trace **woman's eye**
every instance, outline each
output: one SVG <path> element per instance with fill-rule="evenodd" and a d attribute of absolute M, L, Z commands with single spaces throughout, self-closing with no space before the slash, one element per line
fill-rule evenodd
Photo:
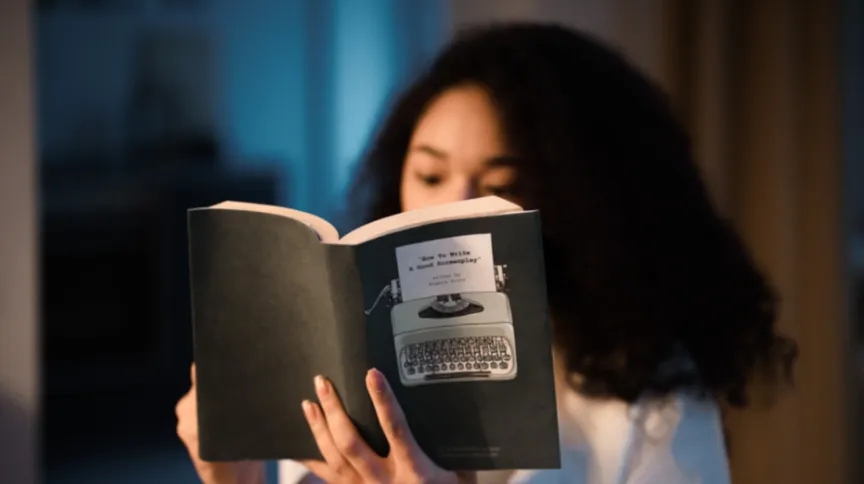
<path fill-rule="evenodd" d="M 504 185 L 500 186 L 488 186 L 484 188 L 486 192 L 492 195 L 501 197 L 510 196 L 514 196 L 514 188 L 510 185 Z"/>
<path fill-rule="evenodd" d="M 433 186 L 437 185 L 441 183 L 441 177 L 437 175 L 421 175 L 419 174 L 417 175 L 421 182 L 429 186 Z"/>

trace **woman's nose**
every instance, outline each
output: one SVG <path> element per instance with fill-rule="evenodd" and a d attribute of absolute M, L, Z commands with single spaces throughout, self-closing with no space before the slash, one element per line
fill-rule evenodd
<path fill-rule="evenodd" d="M 457 194 L 458 200 L 466 200 L 478 197 L 478 191 L 476 187 L 476 183 L 472 180 L 466 180 L 460 184 Z"/>
<path fill-rule="evenodd" d="M 438 203 L 443 203 L 456 202 L 476 198 L 478 194 L 478 191 L 473 181 L 467 178 L 461 179 L 454 177 L 447 181 L 446 189 L 440 192 L 438 198 Z"/>

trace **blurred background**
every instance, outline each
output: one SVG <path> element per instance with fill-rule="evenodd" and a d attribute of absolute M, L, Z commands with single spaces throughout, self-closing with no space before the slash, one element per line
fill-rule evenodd
<path fill-rule="evenodd" d="M 771 411 L 758 408 L 732 415 L 732 465 L 736 483 L 861 483 L 864 427 L 859 417 L 864 379 L 864 23 L 863 0 L 84 0 L 10 0 L 0 8 L 0 283 L 0 396 L 22 415 L 19 430 L 0 432 L 0 449 L 8 462 L 31 463 L 44 483 L 196 483 L 195 473 L 175 432 L 174 404 L 188 388 L 191 341 L 186 266 L 185 209 L 230 199 L 285 205 L 322 215 L 349 229 L 339 217 L 347 181 L 392 93 L 406 84 L 457 28 L 477 23 L 517 19 L 552 20 L 590 31 L 614 44 L 668 90 L 693 133 L 696 150 L 718 205 L 735 223 L 783 295 L 782 329 L 800 341 L 802 354 L 795 394 Z M 39 420 L 39 442 L 25 438 Z"/>

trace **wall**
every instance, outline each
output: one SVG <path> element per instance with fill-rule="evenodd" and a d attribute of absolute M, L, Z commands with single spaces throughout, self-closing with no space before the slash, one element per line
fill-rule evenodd
<path fill-rule="evenodd" d="M 38 244 L 35 229 L 33 123 L 31 81 L 29 2 L 22 0 L 4 1 L 0 7 L 0 64 L 4 72 L 0 79 L 0 159 L 0 268 L 0 481 L 27 484 L 36 482 L 38 395 L 38 376 L 35 251 Z"/>
<path fill-rule="evenodd" d="M 117 157 L 121 155 L 125 109 L 131 89 L 135 43 L 141 33 L 154 30 L 191 31 L 210 33 L 217 20 L 214 8 L 190 11 L 166 9 L 155 2 L 145 2 L 138 8 L 82 8 L 56 7 L 39 11 L 34 18 L 35 29 L 38 106 L 38 127 L 40 134 L 40 155 L 49 162 L 73 154 L 92 158 Z"/>
<path fill-rule="evenodd" d="M 436 0 L 415 0 L 408 2 L 397 0 L 367 0 L 363 2 L 337 2 L 334 9 L 333 36 L 333 63 L 328 77 L 332 82 L 329 96 L 331 119 L 329 139 L 332 143 L 330 179 L 327 195 L 330 200 L 341 200 L 356 165 L 362 157 L 381 118 L 389 109 L 393 99 L 446 40 L 448 32 L 447 3 Z M 340 204 L 324 204 L 328 210 L 339 210 Z"/>
<path fill-rule="evenodd" d="M 327 216 L 340 207 L 341 195 L 390 94 L 438 47 L 444 36 L 444 2 L 419 0 L 408 3 L 395 0 L 338 1 L 332 0 L 262 0 L 240 3 L 229 0 L 215 0 L 190 9 L 164 7 L 157 3 L 110 10 L 55 8 L 38 14 L 40 126 L 42 153 L 47 163 L 72 154 L 85 159 L 123 160 L 124 114 L 131 88 L 135 43 L 141 33 L 152 32 L 197 34 L 213 44 L 213 59 L 192 68 L 182 64 L 174 65 L 173 76 L 187 78 L 209 69 L 214 76 L 201 76 L 201 89 L 211 94 L 198 103 L 200 124 L 213 127 L 232 166 L 241 168 L 273 163 L 287 170 L 286 193 L 280 202 Z"/>
<path fill-rule="evenodd" d="M 220 40 L 221 62 L 219 67 L 220 97 L 216 103 L 224 109 L 220 114 L 220 135 L 225 142 L 229 158 L 235 166 L 275 162 L 285 166 L 290 180 L 283 203 L 293 204 L 302 209 L 308 209 L 308 198 L 304 182 L 309 176 L 306 113 L 309 108 L 306 93 L 308 86 L 307 69 L 309 50 L 307 44 L 307 1 L 261 0 L 249 2 L 218 0 L 214 14 L 213 35 Z"/>
<path fill-rule="evenodd" d="M 864 34 L 860 27 L 864 21 L 864 3 L 854 0 L 840 1 L 843 13 L 840 62 L 842 71 L 841 93 L 843 100 L 842 125 L 843 175 L 843 199 L 845 210 L 843 221 L 846 241 L 846 256 L 849 262 L 844 274 L 847 290 L 845 296 L 845 309 L 850 326 L 847 331 L 853 362 L 848 384 L 855 390 L 850 397 L 848 404 L 854 411 L 856 432 L 851 433 L 849 460 L 855 465 L 852 476 L 855 483 L 864 480 L 864 462 L 860 458 L 864 448 L 864 366 L 864 309 L 864 297 L 864 140 L 861 136 L 864 124 Z"/>
<path fill-rule="evenodd" d="M 104 9 L 57 7 L 39 12 L 37 19 L 39 124 L 42 160 L 49 164 L 67 160 L 71 157 L 122 164 L 125 135 L 125 113 L 132 87 L 136 43 L 140 35 L 153 32 L 165 38 L 177 35 L 196 36 L 212 51 L 206 60 L 197 56 L 192 66 L 187 59 L 169 66 L 168 76 L 187 80 L 194 75 L 198 84 L 193 94 L 207 93 L 194 105 L 199 124 L 211 127 L 222 145 L 226 159 L 236 166 L 251 166 L 274 162 L 288 170 L 292 184 L 285 187 L 284 203 L 298 203 L 296 196 L 307 174 L 305 119 L 307 108 L 305 101 L 307 49 L 306 38 L 306 1 L 263 0 L 241 3 L 224 0 L 214 0 L 193 8 L 167 7 L 158 2 L 142 2 L 139 7 Z"/>
<path fill-rule="evenodd" d="M 665 19 L 661 0 L 634 1 L 630 0 L 474 0 L 470 1 L 450 0 L 450 31 L 478 23 L 519 20 L 553 22 L 586 31 L 618 47 L 635 63 L 660 82 L 665 82 L 665 67 L 661 43 Z"/>

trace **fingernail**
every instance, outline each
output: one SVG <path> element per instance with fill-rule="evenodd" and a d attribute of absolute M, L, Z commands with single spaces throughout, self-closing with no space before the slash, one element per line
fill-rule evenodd
<path fill-rule="evenodd" d="M 304 412 L 304 413 L 309 420 L 314 420 L 315 416 L 315 414 L 313 406 L 308 400 L 303 400 L 302 403 L 302 408 Z"/>
<path fill-rule="evenodd" d="M 367 374 L 370 386 L 371 386 L 372 390 L 378 393 L 382 393 L 386 391 L 386 382 L 384 376 L 378 370 L 373 368 L 368 371 Z"/>
<path fill-rule="evenodd" d="M 329 386 L 322 375 L 317 375 L 314 379 L 314 383 L 315 387 L 319 394 L 324 395 L 328 394 Z"/>

